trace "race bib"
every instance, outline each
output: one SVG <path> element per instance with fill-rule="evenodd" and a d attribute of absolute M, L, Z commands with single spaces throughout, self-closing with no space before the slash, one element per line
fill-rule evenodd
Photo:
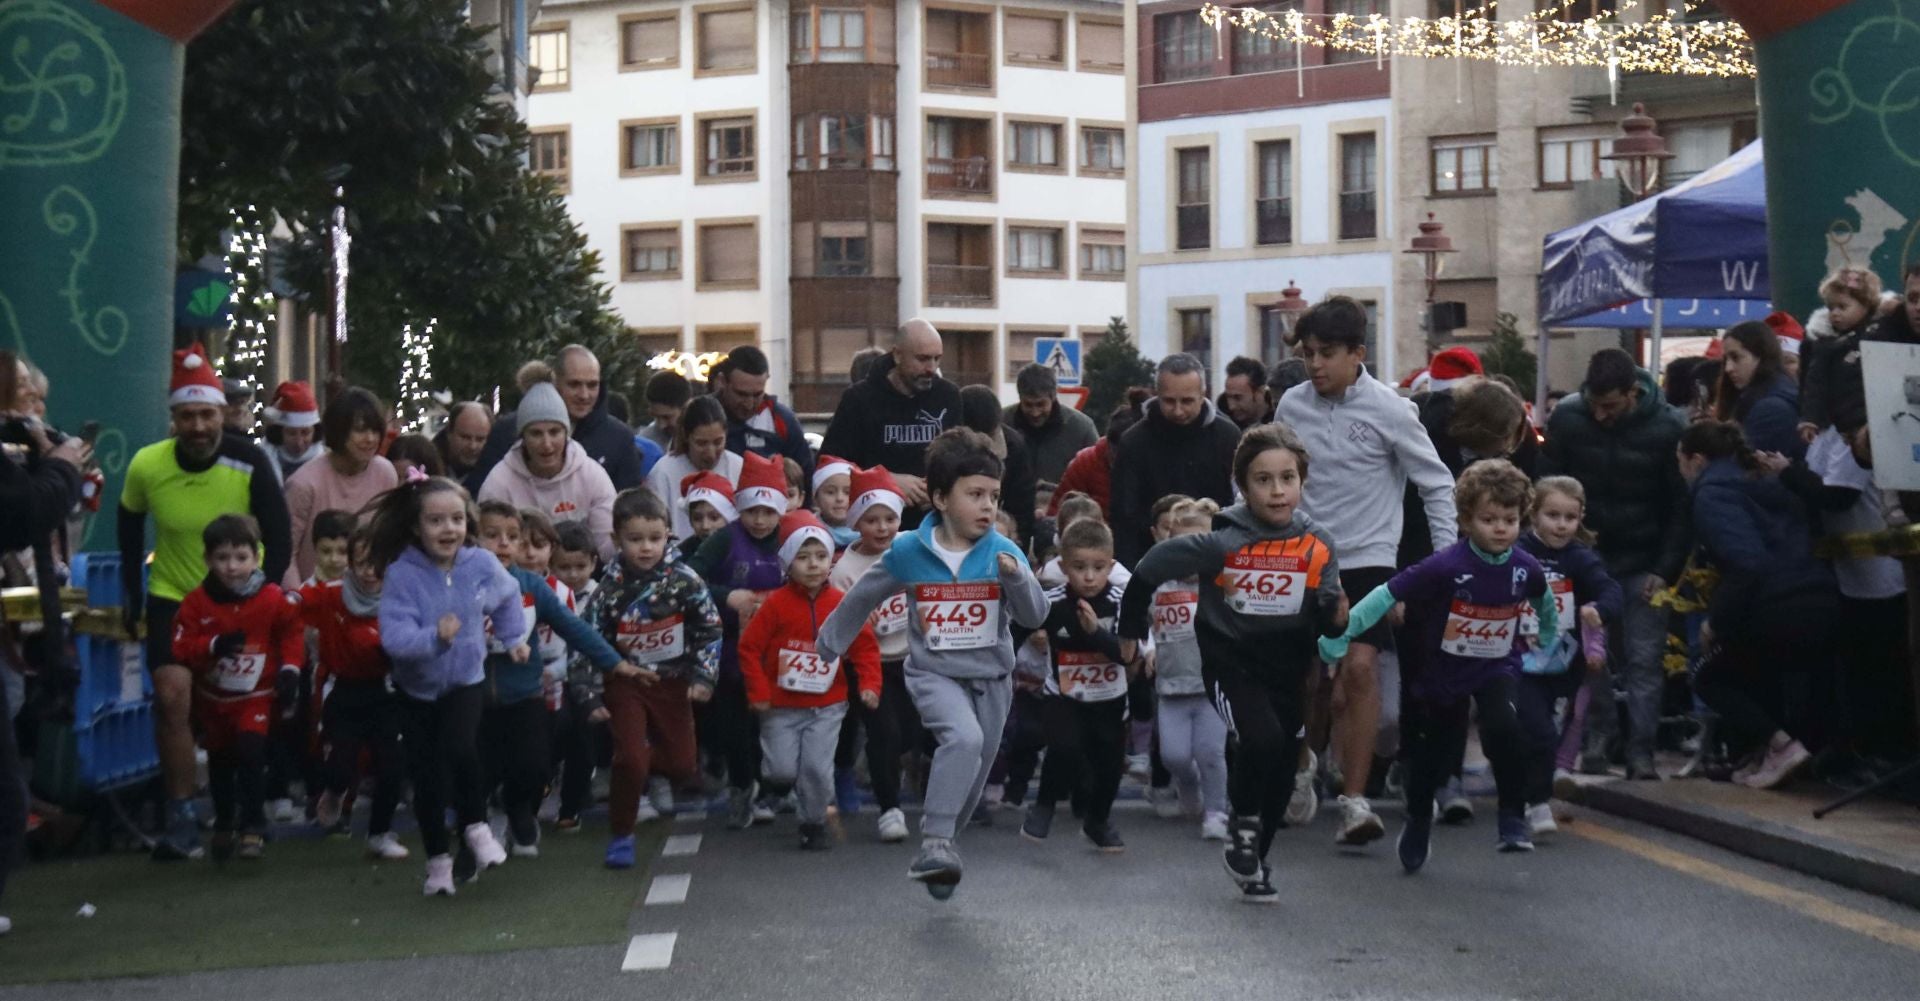
<path fill-rule="evenodd" d="M 266 666 L 266 654 L 244 652 L 235 656 L 220 658 L 215 665 L 214 676 L 215 686 L 223 692 L 248 693 L 255 691 Z"/>
<path fill-rule="evenodd" d="M 995 583 L 955 583 L 951 584 L 922 584 L 915 587 L 915 601 L 927 647 L 932 651 L 953 651 L 986 648 L 997 644 L 1000 634 L 1000 586 Z"/>
<path fill-rule="evenodd" d="M 1573 627 L 1575 611 L 1575 599 L 1573 583 L 1569 578 L 1555 574 L 1549 574 L 1547 578 L 1550 592 L 1554 600 L 1558 631 L 1563 634 Z M 1538 636 L 1540 631 L 1539 615 L 1529 602 L 1522 612 L 1522 625 L 1523 635 Z"/>
<path fill-rule="evenodd" d="M 1153 599 L 1153 634 L 1156 642 L 1164 643 L 1193 640 L 1195 633 L 1194 625 L 1197 611 L 1198 593 L 1184 588 L 1156 592 Z"/>
<path fill-rule="evenodd" d="M 1519 623 L 1519 605 L 1491 606 L 1477 605 L 1456 599 L 1451 606 L 1441 642 L 1441 651 L 1458 656 L 1479 659 L 1505 658 L 1511 651 Z"/>
<path fill-rule="evenodd" d="M 622 620 L 617 627 L 616 645 L 625 658 L 637 664 L 648 665 L 661 663 L 683 656 L 685 652 L 685 630 L 682 616 L 674 615 L 665 618 L 646 622 Z"/>
<path fill-rule="evenodd" d="M 830 689 L 838 673 L 839 661 L 824 661 L 816 652 L 815 644 L 807 641 L 790 640 L 777 652 L 778 662 L 777 684 L 782 690 L 805 694 L 824 694 Z"/>
<path fill-rule="evenodd" d="M 1300 614 L 1307 588 L 1307 560 L 1301 557 L 1288 555 L 1255 555 L 1242 550 L 1232 554 L 1226 561 L 1222 576 L 1230 607 L 1244 614 L 1258 616 L 1290 616 Z"/>
<path fill-rule="evenodd" d="M 1063 696 L 1082 702 L 1106 701 L 1124 696 L 1129 685 L 1122 666 L 1112 662 L 1106 654 L 1095 651 L 1061 651 L 1058 655 L 1057 675 L 1060 691 Z"/>
<path fill-rule="evenodd" d="M 906 593 L 901 591 L 888 598 L 873 614 L 872 623 L 876 636 L 886 636 L 898 633 L 907 628 L 909 607 Z"/>

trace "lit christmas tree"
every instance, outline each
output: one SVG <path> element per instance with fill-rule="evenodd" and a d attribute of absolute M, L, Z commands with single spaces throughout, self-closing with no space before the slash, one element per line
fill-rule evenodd
<path fill-rule="evenodd" d="M 256 420 L 266 402 L 260 383 L 266 361 L 267 349 L 277 311 L 277 300 L 267 279 L 266 262 L 268 243 L 265 227 L 254 205 L 243 210 L 232 210 L 228 253 L 230 328 L 226 350 L 215 366 L 219 374 L 242 380 L 254 389 L 254 415 Z"/>
<path fill-rule="evenodd" d="M 399 387 L 399 414 L 403 422 L 403 432 L 410 433 L 423 431 L 428 407 L 431 403 L 430 388 L 432 379 L 431 360 L 432 339 L 437 319 L 430 319 L 420 331 L 416 332 L 411 324 L 403 325 L 402 340 L 402 370 Z"/>

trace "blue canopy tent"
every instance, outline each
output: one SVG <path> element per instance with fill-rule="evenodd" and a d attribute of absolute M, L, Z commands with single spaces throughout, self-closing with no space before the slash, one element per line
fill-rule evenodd
<path fill-rule="evenodd" d="M 1667 324 L 1704 328 L 1725 326 L 1727 317 L 1760 318 L 1770 297 L 1762 142 L 1757 140 L 1733 156 L 1669 190 L 1545 237 L 1539 284 L 1541 394 L 1544 398 L 1549 328 L 1648 328 L 1652 335 L 1652 357 L 1658 360 L 1662 333 Z"/>

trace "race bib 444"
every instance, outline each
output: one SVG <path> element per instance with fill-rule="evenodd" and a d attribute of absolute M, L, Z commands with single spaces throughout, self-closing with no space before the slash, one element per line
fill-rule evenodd
<path fill-rule="evenodd" d="M 1486 606 L 1455 600 L 1450 608 L 1441 643 L 1441 649 L 1447 653 L 1467 658 L 1486 659 L 1505 657 L 1511 652 L 1519 624 L 1519 605 Z"/>
<path fill-rule="evenodd" d="M 993 646 L 998 642 L 1001 630 L 1000 613 L 1001 589 L 996 583 L 953 583 L 949 584 L 920 584 L 915 587 L 914 602 L 928 649 L 936 651 L 980 649 Z"/>

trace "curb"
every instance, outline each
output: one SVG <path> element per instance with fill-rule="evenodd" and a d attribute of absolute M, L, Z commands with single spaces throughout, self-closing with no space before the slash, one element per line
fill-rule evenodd
<path fill-rule="evenodd" d="M 1855 843 L 1824 837 L 1740 812 L 1702 805 L 1678 805 L 1654 800 L 1621 790 L 1622 781 L 1583 786 L 1578 802 L 1597 811 L 1642 822 L 1772 864 L 1920 909 L 1920 865 Z"/>

